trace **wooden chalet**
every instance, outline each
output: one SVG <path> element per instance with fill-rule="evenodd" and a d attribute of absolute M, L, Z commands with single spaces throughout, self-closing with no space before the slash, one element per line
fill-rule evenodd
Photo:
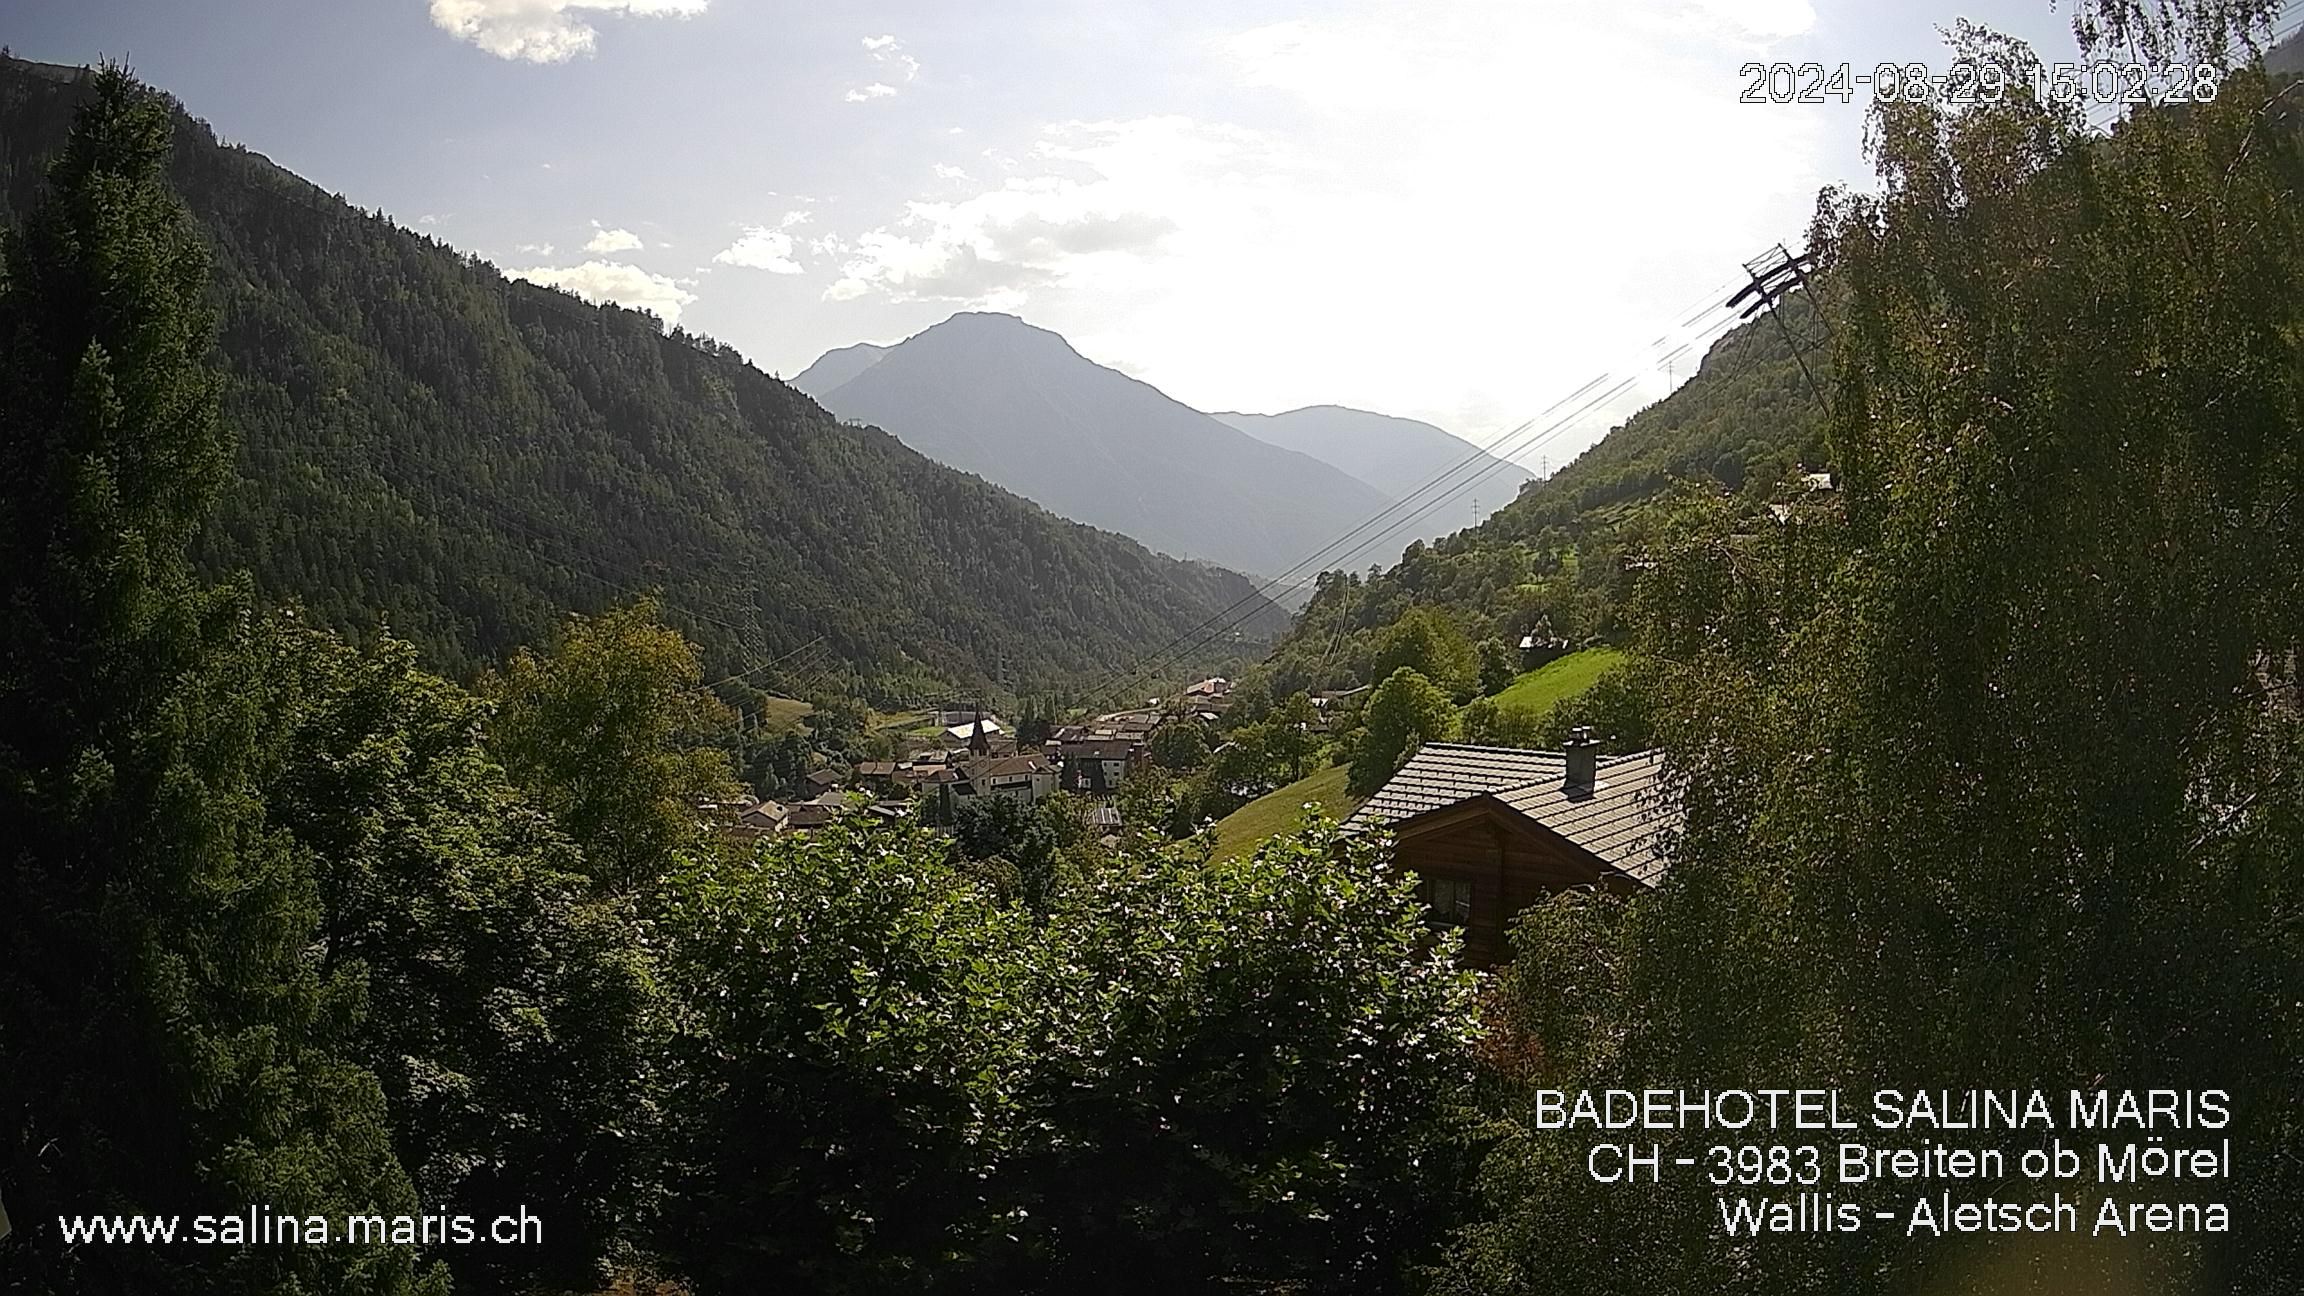
<path fill-rule="evenodd" d="M 1489 966 L 1510 960 L 1509 926 L 1522 910 L 1559 891 L 1581 886 L 1633 889 L 1654 886 L 1664 873 L 1667 848 L 1680 823 L 1680 810 L 1666 785 L 1660 752 L 1600 758 L 1597 743 L 1581 730 L 1564 751 L 1554 752 L 1444 743 L 1428 743 L 1342 825 L 1346 833 L 1387 832 L 1395 839 L 1394 861 L 1417 874 L 1433 925 L 1461 928 L 1467 963 Z"/>

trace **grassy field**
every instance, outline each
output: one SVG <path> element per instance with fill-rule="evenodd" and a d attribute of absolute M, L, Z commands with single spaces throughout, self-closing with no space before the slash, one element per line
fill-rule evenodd
<path fill-rule="evenodd" d="M 1301 807 L 1308 802 L 1318 803 L 1334 818 L 1343 819 L 1361 800 L 1345 792 L 1346 768 L 1340 765 L 1326 768 L 1250 802 L 1216 824 L 1218 858 L 1246 854 L 1272 837 L 1293 831 L 1301 825 Z"/>
<path fill-rule="evenodd" d="M 762 727 L 772 732 L 798 728 L 813 709 L 811 704 L 800 700 L 784 698 L 767 698 L 760 705 Z"/>
<path fill-rule="evenodd" d="M 1494 697 L 1499 707 L 1522 710 L 1540 715 L 1546 713 L 1559 701 L 1582 693 L 1604 672 L 1624 659 L 1624 654 L 1615 648 L 1591 648 L 1568 654 L 1535 671 L 1524 674 Z"/>

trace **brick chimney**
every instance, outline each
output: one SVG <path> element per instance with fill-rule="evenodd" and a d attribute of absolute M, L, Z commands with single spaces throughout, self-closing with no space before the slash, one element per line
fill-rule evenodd
<path fill-rule="evenodd" d="M 1589 790 L 1595 784 L 1599 742 L 1593 737 L 1589 726 L 1575 726 L 1563 750 L 1565 765 L 1564 787 Z"/>

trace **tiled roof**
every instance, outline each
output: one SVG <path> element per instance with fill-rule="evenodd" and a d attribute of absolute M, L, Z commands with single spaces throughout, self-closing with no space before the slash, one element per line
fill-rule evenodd
<path fill-rule="evenodd" d="M 1343 824 L 1347 830 L 1372 829 L 1409 816 L 1456 803 L 1481 794 L 1521 786 L 1543 778 L 1560 779 L 1565 768 L 1560 753 L 1449 743 L 1427 743 Z"/>
<path fill-rule="evenodd" d="M 1532 820 L 1638 882 L 1653 885 L 1663 875 L 1668 838 L 1679 822 L 1678 806 L 1669 800 L 1661 752 L 1600 759 L 1593 786 L 1570 788 L 1564 783 L 1565 759 L 1557 752 L 1436 743 L 1423 746 L 1408 763 L 1344 822 L 1347 832 L 1373 829 L 1485 795 Z"/>
<path fill-rule="evenodd" d="M 1523 814 L 1641 884 L 1655 885 L 1664 871 L 1668 833 L 1679 823 L 1678 809 L 1665 782 L 1663 753 L 1648 752 L 1600 760 L 1592 786 L 1569 788 L 1558 774 L 1493 794 L 1500 803 Z"/>
<path fill-rule="evenodd" d="M 1040 772 L 1051 768 L 1043 758 L 1034 754 L 1023 754 L 974 761 L 965 767 L 965 777 L 975 780 L 996 777 L 1009 777 Z"/>

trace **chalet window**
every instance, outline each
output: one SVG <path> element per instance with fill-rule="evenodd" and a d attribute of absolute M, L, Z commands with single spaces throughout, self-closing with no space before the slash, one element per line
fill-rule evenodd
<path fill-rule="evenodd" d="M 1429 921 L 1457 927 L 1468 923 L 1472 913 L 1472 882 L 1465 880 L 1442 878 L 1432 878 L 1425 883 Z"/>

